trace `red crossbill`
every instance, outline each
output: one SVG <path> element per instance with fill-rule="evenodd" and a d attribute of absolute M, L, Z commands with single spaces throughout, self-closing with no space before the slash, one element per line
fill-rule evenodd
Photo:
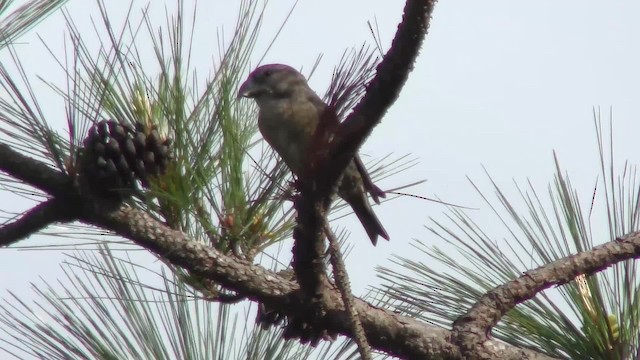
<path fill-rule="evenodd" d="M 254 98 L 259 109 L 258 127 L 264 139 L 280 156 L 294 174 L 300 176 L 305 167 L 309 147 L 317 125 L 327 106 L 309 86 L 304 76 L 290 66 L 279 64 L 272 64 L 257 67 L 239 89 L 238 97 Z M 388 240 L 389 236 L 372 209 L 367 198 L 367 191 L 377 203 L 379 197 L 384 197 L 384 192 L 374 185 L 357 153 L 342 175 L 338 189 L 338 195 L 350 205 L 362 224 L 373 244 L 376 245 L 378 235 Z"/>

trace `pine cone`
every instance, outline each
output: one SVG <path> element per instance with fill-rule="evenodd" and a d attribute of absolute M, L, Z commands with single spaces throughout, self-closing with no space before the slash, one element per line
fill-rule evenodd
<path fill-rule="evenodd" d="M 84 147 L 81 153 L 81 173 L 87 179 L 87 183 L 91 190 L 110 197 L 115 196 L 121 198 L 130 195 L 132 191 L 137 189 L 137 180 L 139 180 L 143 187 L 148 187 L 150 183 L 150 178 L 162 175 L 166 170 L 171 157 L 170 150 L 170 139 L 161 136 L 155 128 L 148 128 L 141 123 L 137 123 L 133 126 L 113 120 L 102 120 L 91 127 L 87 136 L 83 142 Z"/>

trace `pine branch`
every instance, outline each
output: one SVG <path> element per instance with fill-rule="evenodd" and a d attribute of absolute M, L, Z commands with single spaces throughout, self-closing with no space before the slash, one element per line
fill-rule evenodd
<path fill-rule="evenodd" d="M 139 245 L 166 259 L 174 265 L 183 267 L 193 274 L 214 280 L 229 289 L 244 295 L 254 301 L 265 303 L 270 308 L 291 317 L 307 317 L 308 306 L 300 301 L 303 297 L 300 289 L 295 282 L 285 279 L 276 273 L 244 260 L 222 254 L 214 249 L 187 237 L 184 233 L 171 229 L 140 210 L 124 206 L 115 210 L 95 199 L 88 202 L 82 212 L 81 221 L 115 231 L 119 235 L 129 238 Z M 371 346 L 378 350 L 403 358 L 440 358 L 445 357 L 458 358 L 456 345 L 449 343 L 450 331 L 425 324 L 414 319 L 375 307 L 360 299 L 354 298 L 354 305 Z M 353 337 L 352 326 L 338 290 L 330 287 L 324 294 L 322 306 L 326 311 L 312 325 L 316 328 Z M 520 359 L 524 353 L 531 359 L 552 359 L 535 352 L 518 348 L 500 342 L 488 340 L 487 346 L 495 351 L 498 359 Z M 636 240 L 640 251 L 640 236 Z"/>
<path fill-rule="evenodd" d="M 74 213 L 71 204 L 55 199 L 50 199 L 39 204 L 25 213 L 19 218 L 12 222 L 3 224 L 0 228 L 0 247 L 4 247 L 9 246 L 45 228 L 49 225 L 58 222 L 67 221 L 73 218 Z"/>
<path fill-rule="evenodd" d="M 284 280 L 261 267 L 244 260 L 225 255 L 202 243 L 190 238 L 182 232 L 174 230 L 155 219 L 144 211 L 124 205 L 114 209 L 107 203 L 94 198 L 94 201 L 86 202 L 84 211 L 81 215 L 80 220 L 85 223 L 113 230 L 119 235 L 130 239 L 159 256 L 170 261 L 174 265 L 183 267 L 196 275 L 215 281 L 247 296 L 267 300 L 280 297 L 293 291 L 292 282 Z"/>
<path fill-rule="evenodd" d="M 335 186 L 337 180 L 331 183 L 323 182 L 324 188 L 318 188 L 319 180 L 323 175 L 319 164 L 326 163 L 324 147 L 338 123 L 337 115 L 334 108 L 328 106 L 321 115 L 308 151 L 307 159 L 312 159 L 307 164 L 303 174 L 298 179 L 296 184 L 299 194 L 294 200 L 294 207 L 296 211 L 296 226 L 293 232 L 294 243 L 292 265 L 298 281 L 312 308 L 311 312 L 320 312 L 324 310 L 313 304 L 320 302 L 324 292 L 329 286 L 325 265 L 323 258 L 325 252 L 324 231 L 323 227 L 329 212 L 332 198 L 336 191 Z"/>
<path fill-rule="evenodd" d="M 545 289 L 566 284 L 572 281 L 579 275 L 591 275 L 601 271 L 621 261 L 640 257 L 640 232 L 633 232 L 587 251 L 546 264 L 536 269 L 526 272 L 521 276 L 486 293 L 463 315 L 454 322 L 452 331 L 464 355 L 486 356 L 493 355 L 492 351 L 488 350 L 483 354 L 482 345 L 487 339 L 491 330 L 507 312 L 517 305 L 530 299 Z"/>
<path fill-rule="evenodd" d="M 327 283 L 322 256 L 325 248 L 323 227 L 339 178 L 353 158 L 357 150 L 397 97 L 408 76 L 427 31 L 428 23 L 436 1 L 430 0 L 407 0 L 402 23 L 400 24 L 391 48 L 377 68 L 377 74 L 369 84 L 365 95 L 344 123 L 338 124 L 336 109 L 330 106 L 322 115 L 314 134 L 307 158 L 311 160 L 303 176 L 300 177 L 297 184 L 300 195 L 293 203 L 297 213 L 297 226 L 294 232 L 294 252 L 293 266 L 301 286 L 310 300 L 321 298 Z M 324 310 L 316 307 L 316 312 L 320 313 Z"/>
<path fill-rule="evenodd" d="M 24 156 L 0 144 L 0 169 L 32 185 L 43 187 L 59 194 L 61 198 L 75 197 L 82 203 L 77 206 L 81 222 L 111 230 L 162 257 L 173 265 L 183 267 L 191 273 L 217 282 L 229 289 L 267 306 L 290 317 L 307 317 L 308 306 L 299 300 L 305 299 L 297 284 L 259 266 L 238 258 L 225 255 L 208 246 L 188 237 L 184 233 L 171 229 L 141 210 L 122 205 L 114 209 L 113 203 L 77 194 L 66 175 L 59 173 L 36 160 Z M 451 332 L 384 309 L 375 307 L 360 299 L 354 299 L 354 305 L 371 346 L 376 349 L 402 358 L 460 358 L 457 346 L 450 342 Z M 351 324 L 339 291 L 332 287 L 325 290 L 321 305 L 325 312 L 311 324 L 317 329 L 325 329 L 330 333 L 354 337 Z M 525 355 L 532 359 L 550 359 L 535 352 L 489 340 L 484 347 L 495 350 L 497 359 L 518 359 Z M 626 254 L 626 259 L 640 255 L 640 235 L 627 240 L 637 242 L 638 255 Z M 41 183 L 43 178 L 54 179 L 58 186 L 46 186 Z M 33 174 L 22 169 L 43 169 L 41 174 Z M 21 167 L 5 166 L 21 162 Z"/>
<path fill-rule="evenodd" d="M 351 329 L 354 335 L 354 339 L 360 353 L 361 359 L 366 360 L 372 360 L 371 348 L 367 340 L 362 324 L 359 319 L 357 311 L 355 307 L 350 283 L 339 244 L 338 240 L 326 221 L 324 228 L 329 243 L 330 259 L 333 269 L 335 282 L 340 292 L 345 308 L 351 322 Z"/>
<path fill-rule="evenodd" d="M 429 22 L 436 0 L 407 0 L 404 10 L 402 22 L 400 23 L 391 47 L 377 67 L 376 75 L 368 85 L 365 95 L 341 125 L 331 147 L 329 158 L 340 157 L 333 164 L 330 178 L 339 176 L 347 165 L 351 158 L 397 98 L 411 71 L 429 27 Z"/>
<path fill-rule="evenodd" d="M 39 189 L 53 196 L 64 195 L 68 195 L 72 188 L 72 183 L 69 177 L 44 163 L 23 155 L 12 149 L 6 144 L 0 143 L 0 171 L 7 173 L 16 179 Z"/>

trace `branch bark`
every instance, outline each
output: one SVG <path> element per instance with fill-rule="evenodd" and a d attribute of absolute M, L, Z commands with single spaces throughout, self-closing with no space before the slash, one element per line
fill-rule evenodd
<path fill-rule="evenodd" d="M 411 70 L 427 31 L 430 18 L 435 4 L 435 0 L 407 0 L 403 13 L 403 17 L 390 49 L 377 67 L 377 74 L 367 86 L 367 92 L 349 117 L 337 129 L 334 136 L 327 136 L 326 131 L 333 131 L 337 118 L 334 109 L 330 107 L 326 109 L 316 130 L 312 146 L 313 154 L 308 171 L 298 182 L 299 197 L 293 202 L 297 213 L 297 225 L 294 233 L 293 266 L 301 286 L 311 301 L 321 298 L 327 285 L 326 274 L 322 257 L 325 248 L 323 226 L 339 179 L 361 145 L 396 99 Z M 322 308 L 314 307 L 321 313 Z"/>
<path fill-rule="evenodd" d="M 453 325 L 453 334 L 461 348 L 462 354 L 472 359 L 489 359 L 494 354 L 490 351 L 485 351 L 482 346 L 486 341 L 491 330 L 507 312 L 517 305 L 530 299 L 543 290 L 568 283 L 581 274 L 591 275 L 619 262 L 636 257 L 640 254 L 640 231 L 626 235 L 611 242 L 596 247 L 591 250 L 567 257 L 542 266 L 536 269 L 528 271 L 518 278 L 493 289 L 484 295 L 463 315 L 456 320 Z"/>
<path fill-rule="evenodd" d="M 174 265 L 182 267 L 197 275 L 211 279 L 251 300 L 263 303 L 272 309 L 292 317 L 304 317 L 309 307 L 300 300 L 304 298 L 298 284 L 262 267 L 234 257 L 227 256 L 193 239 L 188 238 L 184 233 L 173 230 L 144 212 L 124 205 L 116 209 L 110 208 L 110 204 L 91 199 L 84 205 L 80 221 L 111 230 L 162 257 Z M 375 349 L 402 358 L 419 359 L 443 358 L 458 359 L 462 358 L 456 344 L 450 341 L 452 332 L 374 306 L 358 298 L 354 298 L 354 305 L 370 345 Z M 325 292 L 322 305 L 325 310 L 322 316 L 315 319 L 314 327 L 353 338 L 352 323 L 342 301 L 340 292 L 332 286 Z M 484 346 L 494 351 L 495 359 L 552 359 L 534 351 L 522 349 L 489 339 Z M 637 240 L 640 249 L 640 236 Z"/>
<path fill-rule="evenodd" d="M 354 335 L 354 340 L 358 347 L 360 354 L 362 360 L 372 360 L 371 348 L 367 340 L 354 303 L 350 282 L 338 240 L 328 223 L 326 221 L 324 227 L 329 244 L 330 259 L 333 269 L 335 283 L 341 293 L 342 301 L 349 316 L 351 323 L 351 329 Z"/>
<path fill-rule="evenodd" d="M 197 275 L 211 279 L 232 290 L 254 301 L 261 302 L 282 313 L 291 316 L 302 316 L 307 308 L 300 300 L 302 295 L 298 284 L 262 267 L 234 257 L 226 256 L 196 240 L 188 238 L 184 233 L 171 229 L 141 210 L 122 205 L 115 209 L 111 203 L 77 194 L 74 188 L 67 188 L 66 195 L 81 202 L 79 208 L 80 220 L 88 224 L 111 230 L 162 257 L 174 265 L 180 266 Z M 461 354 L 450 331 L 422 323 L 414 319 L 376 307 L 358 298 L 354 298 L 354 305 L 370 345 L 375 349 L 402 358 L 439 358 L 460 359 Z M 43 177 L 56 177 L 60 187 L 66 187 L 71 181 L 57 176 L 57 172 L 39 161 L 25 157 L 14 151 L 0 151 L 0 170 L 20 178 L 28 184 L 38 187 Z M 327 310 L 312 326 L 353 338 L 352 326 L 338 290 L 332 287 L 327 290 L 322 306 Z M 485 349 L 495 350 L 495 359 L 551 359 L 532 350 L 522 349 L 489 339 L 484 345 Z M 19 161 L 28 169 L 38 168 L 50 172 L 42 174 L 31 173 L 11 167 Z M 628 239 L 636 249 L 640 249 L 640 236 Z M 627 253 L 621 260 L 640 255 Z M 54 185 L 50 190 L 60 193 L 61 189 Z M 0 149 L 7 148 L 0 143 Z"/>
<path fill-rule="evenodd" d="M 4 247 L 9 246 L 21 240 L 26 238 L 53 223 L 58 222 L 66 221 L 74 219 L 75 212 L 72 205 L 54 198 L 43 202 L 26 212 L 15 221 L 3 224 L 0 228 L 0 247 Z"/>
<path fill-rule="evenodd" d="M 53 196 L 61 195 L 66 197 L 72 190 L 72 182 L 69 176 L 61 172 L 42 162 L 35 160 L 12 149 L 6 144 L 0 142 L 0 171 L 7 173 L 16 179 L 29 184 Z"/>
<path fill-rule="evenodd" d="M 396 100 L 411 71 L 429 27 L 431 17 L 436 1 L 432 0 L 407 0 L 403 13 L 403 17 L 392 43 L 391 47 L 377 67 L 376 75 L 367 86 L 367 90 L 365 95 L 342 124 L 332 144 L 331 155 L 339 157 L 342 171 L 347 163 L 374 128 L 380 122 L 387 111 Z M 340 170 L 335 163 L 336 171 Z"/>

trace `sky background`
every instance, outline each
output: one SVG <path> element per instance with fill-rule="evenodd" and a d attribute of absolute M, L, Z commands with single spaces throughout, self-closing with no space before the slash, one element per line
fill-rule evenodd
<path fill-rule="evenodd" d="M 637 140 L 640 129 L 640 52 L 638 48 L 640 2 L 634 1 L 540 1 L 534 2 L 455 0 L 438 2 L 426 41 L 408 81 L 399 98 L 360 151 L 368 158 L 410 154 L 420 162 L 409 170 L 378 183 L 385 190 L 418 180 L 428 180 L 408 192 L 474 208 L 470 215 L 496 236 L 498 244 L 506 235 L 466 178 L 479 182 L 481 189 L 492 192 L 484 169 L 511 194 L 517 194 L 513 181 L 523 184 L 528 180 L 543 194 L 554 174 L 553 150 L 572 179 L 584 205 L 590 203 L 599 168 L 593 113 L 600 107 L 605 120 L 612 108 L 616 161 L 618 170 L 626 160 L 635 165 L 640 161 Z M 366 21 L 377 21 L 383 45 L 387 50 L 401 16 L 403 2 L 382 0 L 324 1 L 300 0 L 284 30 L 262 63 L 286 63 L 297 68 L 309 69 L 321 52 L 324 57 L 309 84 L 322 95 L 331 79 L 331 72 L 344 50 L 372 40 Z M 377 283 L 374 266 L 389 265 L 390 254 L 416 258 L 413 239 L 435 244 L 443 243 L 425 228 L 430 218 L 445 219 L 446 207 L 433 202 L 403 197 L 374 208 L 392 239 L 373 248 L 354 216 L 339 222 L 350 229 L 354 250 L 346 262 L 356 294 Z M 64 75 L 46 50 L 45 43 L 57 55 L 62 55 L 66 30 L 62 15 L 55 14 L 22 38 L 16 50 L 29 74 L 33 75 L 39 97 L 56 128 L 64 131 L 65 109 L 56 94 L 37 80 L 34 75 L 63 86 Z M 0 295 L 5 296 L 9 290 L 30 298 L 30 282 L 41 283 L 40 277 L 52 282 L 62 275 L 59 264 L 64 258 L 63 252 L 1 250 L 0 255 Z M 230 40 L 237 13 L 235 2 L 199 1 L 195 28 L 194 63 L 201 73 L 209 74 L 219 49 L 218 39 Z M 272 0 L 269 5 L 254 65 L 290 9 L 292 1 Z M 66 7 L 83 35 L 94 37 L 91 19 L 100 19 L 94 1 L 71 0 Z M 171 12 L 175 2 L 152 1 L 149 10 L 155 25 L 165 25 L 165 11 Z M 108 10 L 115 24 L 122 20 L 130 1 L 108 0 Z M 133 16 L 138 19 L 143 1 L 134 1 Z M 26 203 L 4 204 L 26 210 Z M 19 245 L 35 245 L 27 240 Z"/>

